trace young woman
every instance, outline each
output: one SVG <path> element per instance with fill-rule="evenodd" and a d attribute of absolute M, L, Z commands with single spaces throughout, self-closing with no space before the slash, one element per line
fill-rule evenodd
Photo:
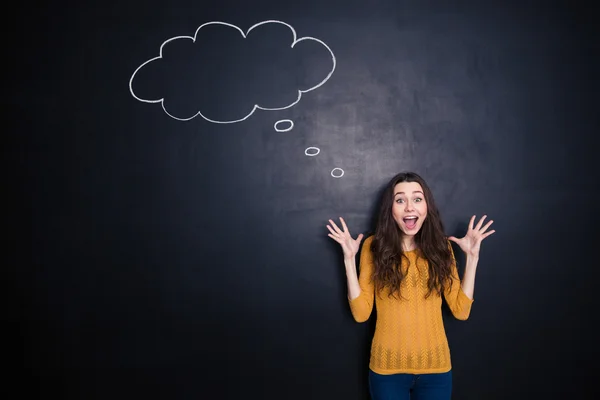
<path fill-rule="evenodd" d="M 328 228 L 330 237 L 342 246 L 347 279 L 349 307 L 355 320 L 362 323 L 369 318 L 375 303 L 377 320 L 371 347 L 369 370 L 369 386 L 372 400 L 450 400 L 452 388 L 452 372 L 450 352 L 442 318 L 442 295 L 456 319 L 466 320 L 469 316 L 473 299 L 475 277 L 481 241 L 496 231 L 488 229 L 494 221 L 490 220 L 484 225 L 485 215 L 475 225 L 475 216 L 471 217 L 467 233 L 463 238 L 445 237 L 443 224 L 431 192 L 424 179 L 414 172 L 403 172 L 392 178 L 383 194 L 375 234 L 365 239 L 360 254 L 360 277 L 358 277 L 355 260 L 363 234 L 353 238 L 344 220 L 340 217 L 341 229 L 331 219 Z M 462 282 L 458 274 L 456 263 L 450 241 L 455 242 L 465 254 L 466 260 Z"/>

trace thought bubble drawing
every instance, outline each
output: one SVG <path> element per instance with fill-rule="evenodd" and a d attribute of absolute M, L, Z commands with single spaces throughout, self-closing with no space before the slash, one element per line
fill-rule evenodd
<path fill-rule="evenodd" d="M 305 151 L 305 155 L 310 156 L 315 156 L 319 154 L 320 153 L 320 149 L 316 147 L 308 147 Z"/>
<path fill-rule="evenodd" d="M 286 132 L 291 130 L 294 126 L 294 124 L 292 120 L 288 119 L 284 119 L 277 121 L 274 125 L 274 129 L 278 132 Z M 285 124 L 289 124 L 289 126 L 284 128 L 280 128 L 280 125 Z"/>
<path fill-rule="evenodd" d="M 175 36 L 163 42 L 157 56 L 149 59 L 136 68 L 129 80 L 129 91 L 136 100 L 145 103 L 159 103 L 167 116 L 180 121 L 189 121 L 198 116 L 209 122 L 217 124 L 231 124 L 246 121 L 256 110 L 271 111 L 285 110 L 298 104 L 304 94 L 321 87 L 332 75 L 336 67 L 335 55 L 327 44 L 316 38 L 307 36 L 299 38 L 291 25 L 278 20 L 267 20 L 251 26 L 246 32 L 233 24 L 217 21 L 204 23 L 197 28 L 193 36 Z M 289 132 L 295 127 L 292 119 L 280 119 L 272 126 L 276 132 Z M 320 153 L 319 147 L 308 147 L 305 151 L 306 156 L 314 157 Z M 345 172 L 338 167 L 331 171 L 331 176 L 337 178 L 342 177 Z"/>
<path fill-rule="evenodd" d="M 198 116 L 212 123 L 229 124 L 244 121 L 258 109 L 267 111 L 284 110 L 296 105 L 304 94 L 320 87 L 332 76 L 336 66 L 336 59 L 329 46 L 319 39 L 307 36 L 298 38 L 293 27 L 285 22 L 274 20 L 267 20 L 254 25 L 245 32 L 237 26 L 224 22 L 215 21 L 202 24 L 192 36 L 178 36 L 168 39 L 160 46 L 159 55 L 144 62 L 135 70 L 130 79 L 129 88 L 133 98 L 145 103 L 160 103 L 164 112 L 173 119 L 187 122 Z M 269 74 L 278 76 L 295 72 L 297 64 L 278 71 L 269 71 L 272 64 L 278 65 L 285 64 L 290 51 L 300 43 L 309 43 L 326 50 L 327 72 L 315 82 L 306 83 L 289 94 L 283 104 L 273 105 L 263 104 L 273 100 L 267 99 L 256 101 L 257 93 L 265 92 L 264 83 L 268 82 Z M 219 112 L 241 102 L 240 97 L 247 102 L 246 109 L 236 110 L 236 116 L 217 116 Z M 149 73 L 148 86 L 156 86 L 148 93 L 144 92 L 146 84 L 134 90 L 139 74 Z M 243 63 L 256 60 L 263 61 L 253 70 L 248 71 Z M 277 31 L 275 35 L 264 36 L 264 32 L 271 32 L 274 26 L 283 31 Z M 211 103 L 200 105 L 200 98 L 211 98 Z M 160 81 L 168 76 L 170 82 L 161 86 Z M 290 121 L 283 120 L 276 122 L 276 128 L 281 123 Z M 176 106 L 183 103 L 185 111 Z M 227 85 L 238 85 L 233 90 Z M 230 102 L 222 97 L 231 96 Z M 206 68 L 200 73 L 198 67 Z M 280 45 L 274 49 L 273 43 Z M 259 82 L 253 87 L 254 81 Z M 291 57 L 289 63 L 295 60 Z"/>
<path fill-rule="evenodd" d="M 344 174 L 344 170 L 340 168 L 334 168 L 331 172 L 331 176 L 335 178 L 341 178 Z"/>

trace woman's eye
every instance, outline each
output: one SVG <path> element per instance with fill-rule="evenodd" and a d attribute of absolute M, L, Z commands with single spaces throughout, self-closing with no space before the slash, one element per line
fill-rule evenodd
<path fill-rule="evenodd" d="M 415 202 L 420 202 L 423 200 L 421 198 L 417 198 L 416 197 Z"/>

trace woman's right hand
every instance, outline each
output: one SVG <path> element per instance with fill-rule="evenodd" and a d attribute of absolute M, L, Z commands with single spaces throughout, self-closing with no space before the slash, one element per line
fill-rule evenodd
<path fill-rule="evenodd" d="M 341 229 L 330 219 L 329 221 L 331 225 L 327 225 L 328 230 L 332 233 L 327 234 L 330 237 L 341 245 L 345 258 L 353 258 L 357 253 L 359 249 L 361 240 L 363 239 L 363 233 L 359 234 L 356 239 L 353 239 L 345 223 L 344 219 L 340 217 L 341 224 L 343 229 Z"/>

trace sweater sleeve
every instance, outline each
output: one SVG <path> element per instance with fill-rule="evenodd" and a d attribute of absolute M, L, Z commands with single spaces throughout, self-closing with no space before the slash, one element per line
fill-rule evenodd
<path fill-rule="evenodd" d="M 447 245 L 449 246 L 452 258 L 452 263 L 451 286 L 446 288 L 444 295 L 446 301 L 454 317 L 460 320 L 467 320 L 470 314 L 472 304 L 474 300 L 469 298 L 462 289 L 461 285 L 461 281 L 458 274 L 457 265 L 453 250 L 449 240 Z"/>
<path fill-rule="evenodd" d="M 372 312 L 374 301 L 374 285 L 372 279 L 374 267 L 372 254 L 370 248 L 373 236 L 371 236 L 365 240 L 362 246 L 359 267 L 359 276 L 358 280 L 361 291 L 359 296 L 351 300 L 349 298 L 349 303 L 352 315 L 357 322 L 364 322 L 368 320 Z"/>

